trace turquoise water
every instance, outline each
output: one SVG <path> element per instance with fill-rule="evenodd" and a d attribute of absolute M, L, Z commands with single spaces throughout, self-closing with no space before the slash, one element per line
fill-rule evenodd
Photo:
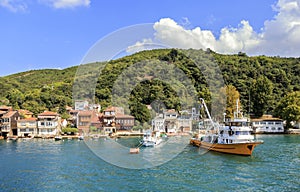
<path fill-rule="evenodd" d="M 59 141 L 36 139 L 28 141 L 22 141 L 12 142 L 0 141 L 0 191 L 300 191 L 300 137 L 295 135 L 262 135 L 257 138 L 262 139 L 266 142 L 255 149 L 253 155 L 249 157 L 231 155 L 214 152 L 208 152 L 203 155 L 201 149 L 192 146 L 188 146 L 175 158 L 168 162 L 160 166 L 147 169 L 128 169 L 122 168 L 109 164 L 93 154 L 83 141 L 71 140 Z M 131 139 L 118 139 L 120 143 L 132 145 L 138 140 L 131 137 Z"/>

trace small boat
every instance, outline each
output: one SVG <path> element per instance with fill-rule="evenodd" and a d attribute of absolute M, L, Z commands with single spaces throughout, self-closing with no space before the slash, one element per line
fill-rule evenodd
<path fill-rule="evenodd" d="M 83 135 L 79 135 L 81 136 L 78 136 L 78 140 L 84 140 L 84 136 Z"/>
<path fill-rule="evenodd" d="M 137 154 L 141 151 L 140 150 L 139 148 L 130 148 L 130 154 Z"/>
<path fill-rule="evenodd" d="M 63 140 L 62 139 L 62 137 L 60 136 L 56 136 L 54 137 L 55 141 Z"/>
<path fill-rule="evenodd" d="M 18 139 L 18 137 L 16 136 L 8 136 L 7 138 L 8 140 L 17 141 Z"/>
<path fill-rule="evenodd" d="M 225 122 L 225 125 L 220 125 L 217 123 L 213 122 L 210 115 L 206 105 L 203 99 L 201 99 L 201 102 L 204 107 L 213 127 L 212 129 L 206 130 L 206 134 L 198 138 L 193 138 L 190 140 L 190 144 L 209 150 L 214 151 L 239 155 L 243 155 L 250 156 L 256 146 L 264 142 L 260 140 L 254 140 L 254 136 L 251 133 L 252 129 L 249 122 L 247 118 L 237 116 L 233 119 Z M 235 113 L 238 114 L 239 112 Z"/>
<path fill-rule="evenodd" d="M 153 147 L 160 144 L 162 141 L 162 139 L 160 135 L 160 132 L 145 132 L 143 136 L 143 138 L 141 142 L 141 145 L 145 147 Z"/>
<path fill-rule="evenodd" d="M 96 134 L 92 136 L 92 138 L 97 140 L 98 139 L 100 138 L 98 134 Z"/>

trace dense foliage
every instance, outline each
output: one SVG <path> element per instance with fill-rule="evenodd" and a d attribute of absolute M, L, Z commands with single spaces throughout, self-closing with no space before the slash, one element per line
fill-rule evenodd
<path fill-rule="evenodd" d="M 36 114 L 44 110 L 50 110 L 65 113 L 64 107 L 67 105 L 72 106 L 73 84 L 77 81 L 83 81 L 78 86 L 76 90 L 76 98 L 84 98 L 95 95 L 95 102 L 99 102 L 103 108 L 112 104 L 113 99 L 125 104 L 124 98 L 113 98 L 113 91 L 114 92 L 126 92 L 123 85 L 115 83 L 124 71 L 128 70 L 142 79 L 138 84 L 134 84 L 134 88 L 130 91 L 128 107 L 127 111 L 134 115 L 141 122 L 147 122 L 151 116 L 147 106 L 156 100 L 162 101 L 167 108 L 174 108 L 180 111 L 183 107 L 181 102 L 182 98 L 186 98 L 184 102 L 192 100 L 192 97 L 181 97 L 180 94 L 185 95 L 189 95 L 184 90 L 193 90 L 196 96 L 205 98 L 209 106 L 211 102 L 211 91 L 208 85 L 215 85 L 221 93 L 222 84 L 214 80 L 217 75 L 216 68 L 220 68 L 225 84 L 233 86 L 230 90 L 238 91 L 233 95 L 239 95 L 241 104 L 245 113 L 251 113 L 256 116 L 260 116 L 265 113 L 273 114 L 281 117 L 280 111 L 284 109 L 285 102 L 289 104 L 293 101 L 284 101 L 289 99 L 288 95 L 300 90 L 300 58 L 287 58 L 260 56 L 250 57 L 243 53 L 232 55 L 223 55 L 215 53 L 210 50 L 191 50 L 163 49 L 157 50 L 144 51 L 128 56 L 103 63 L 96 63 L 85 65 L 90 68 L 80 74 L 81 79 L 74 79 L 78 67 L 73 67 L 62 70 L 35 70 L 16 74 L 0 78 L 0 104 L 10 105 L 17 109 L 22 108 L 30 110 Z M 153 61 L 150 66 L 157 67 L 157 61 L 160 61 L 170 66 L 175 66 L 181 70 L 190 80 L 191 84 L 187 85 L 182 82 L 180 78 L 170 81 L 171 83 L 162 82 L 153 72 L 152 67 L 146 67 L 142 70 L 130 69 L 130 67 L 137 63 L 150 60 Z M 92 87 L 86 92 L 87 88 L 91 83 L 92 80 L 97 84 L 96 89 Z M 227 108 L 227 112 L 232 116 L 232 109 Z M 299 120 L 299 116 L 294 115 L 292 120 Z M 125 79 L 122 83 L 129 84 L 132 82 Z M 195 63 L 196 58 L 202 65 L 200 66 Z M 214 61 L 217 65 L 211 65 Z M 102 70 L 100 75 L 98 74 L 99 70 Z M 295 97 L 299 97 L 298 93 Z M 177 90 L 182 90 L 181 93 Z"/>

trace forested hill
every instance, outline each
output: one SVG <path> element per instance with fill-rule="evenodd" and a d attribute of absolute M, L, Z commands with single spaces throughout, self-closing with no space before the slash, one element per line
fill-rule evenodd
<path fill-rule="evenodd" d="M 207 56 L 212 54 L 221 71 L 226 85 L 232 85 L 239 91 L 241 98 L 241 103 L 244 107 L 244 110 L 249 108 L 257 117 L 264 113 L 276 113 L 276 108 L 285 96 L 290 93 L 298 93 L 300 89 L 300 58 L 287 58 L 260 56 L 250 57 L 243 53 L 232 55 L 223 55 L 215 53 L 209 50 L 190 50 L 188 58 L 184 50 L 170 49 L 162 49 L 157 50 L 143 51 L 138 53 L 105 63 L 96 63 L 92 65 L 106 65 L 102 73 L 99 77 L 96 93 L 96 101 L 100 103 L 103 107 L 110 105 L 111 99 L 111 90 L 115 81 L 123 70 L 140 61 L 152 59 L 160 60 L 174 65 L 183 71 L 191 80 L 196 88 L 199 97 L 203 97 L 209 101 L 209 91 L 207 88 L 207 83 L 203 77 L 200 69 L 195 66 L 189 57 L 192 56 L 196 57 L 201 56 L 211 61 L 211 58 Z M 34 70 L 7 76 L 0 78 L 0 105 L 11 105 L 16 109 L 22 108 L 30 110 L 36 114 L 45 110 L 55 110 L 61 113 L 65 113 L 63 105 L 72 105 L 72 88 L 76 72 L 78 67 L 72 67 L 62 70 L 47 69 L 43 70 Z M 156 99 L 162 100 L 168 108 L 173 108 L 180 110 L 179 102 L 171 86 L 154 78 L 150 78 L 136 87 L 132 92 L 130 99 L 134 103 L 140 103 L 130 107 L 131 113 L 137 117 L 140 121 L 146 121 L 150 117 L 147 111 L 146 106 Z"/>

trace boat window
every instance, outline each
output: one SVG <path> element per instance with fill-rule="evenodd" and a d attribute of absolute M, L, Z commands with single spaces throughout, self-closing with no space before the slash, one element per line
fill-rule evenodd
<path fill-rule="evenodd" d="M 240 135 L 240 132 L 238 131 L 236 131 L 236 135 Z"/>

